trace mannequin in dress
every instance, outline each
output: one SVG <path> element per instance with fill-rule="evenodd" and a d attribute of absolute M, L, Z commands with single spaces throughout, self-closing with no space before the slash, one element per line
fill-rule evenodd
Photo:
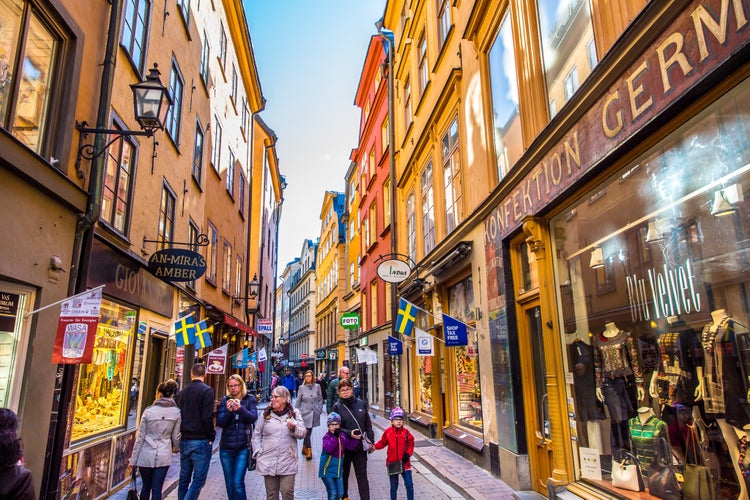
<path fill-rule="evenodd" d="M 595 378 L 596 382 L 596 397 L 608 408 L 611 421 L 613 453 L 617 448 L 629 448 L 628 429 L 628 420 L 633 411 L 632 403 L 627 392 L 627 377 L 633 375 L 637 384 L 637 396 L 639 401 L 644 399 L 645 393 L 643 386 L 642 371 L 634 340 L 630 333 L 619 329 L 614 322 L 607 322 L 603 332 L 593 337 Z"/>
<path fill-rule="evenodd" d="M 744 475 L 738 462 L 743 461 L 743 468 L 748 467 L 741 455 L 741 442 L 737 439 L 747 435 L 746 427 L 750 427 L 750 406 L 747 399 L 749 382 L 741 375 L 750 373 L 750 337 L 747 327 L 732 318 L 725 309 L 717 309 L 711 313 L 712 321 L 703 328 L 701 340 L 704 351 L 704 363 L 702 369 L 698 370 L 700 383 L 697 391 L 703 400 L 707 416 L 716 420 L 726 443 L 737 477 L 743 479 L 739 481 L 741 490 L 739 498 L 748 500 L 748 481 L 750 477 Z"/>
<path fill-rule="evenodd" d="M 698 334 L 677 316 L 668 316 L 666 331 L 660 334 L 657 340 L 660 356 L 658 368 L 653 372 L 649 386 L 649 394 L 663 405 L 673 405 L 677 403 L 692 406 L 698 397 L 698 387 L 701 381 L 697 371 L 702 364 L 703 353 Z"/>

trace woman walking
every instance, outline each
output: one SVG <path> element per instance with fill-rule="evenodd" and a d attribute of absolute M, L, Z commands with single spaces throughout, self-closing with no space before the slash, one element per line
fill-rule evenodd
<path fill-rule="evenodd" d="M 234 374 L 229 377 L 226 384 L 226 394 L 220 402 L 217 419 L 217 424 L 223 429 L 220 442 L 220 457 L 229 500 L 246 500 L 245 479 L 248 460 L 248 441 L 251 437 L 252 426 L 257 419 L 257 408 L 255 396 L 248 394 L 245 382 L 240 375 Z"/>
<path fill-rule="evenodd" d="M 278 500 L 280 492 L 283 500 L 293 500 L 295 476 L 298 470 L 297 440 L 305 438 L 306 432 L 300 412 L 291 405 L 291 395 L 285 387 L 277 386 L 272 391 L 270 405 L 266 408 L 256 424 L 252 439 L 252 443 L 257 464 L 256 472 L 263 476 L 268 500 Z"/>
<path fill-rule="evenodd" d="M 348 379 L 341 379 L 338 384 L 339 401 L 333 405 L 332 410 L 341 416 L 341 429 L 350 437 L 359 440 L 354 450 L 347 450 L 344 454 L 343 464 L 344 498 L 348 498 L 348 481 L 351 467 L 353 463 L 359 494 L 361 500 L 370 500 L 369 484 L 367 473 L 367 452 L 363 445 L 363 439 L 369 439 L 369 449 L 374 441 L 374 434 L 370 417 L 365 403 L 354 396 L 352 382 Z"/>
<path fill-rule="evenodd" d="M 150 406 L 145 409 L 141 419 L 136 439 L 130 461 L 130 466 L 138 466 L 142 480 L 140 500 L 161 500 L 163 486 L 169 466 L 172 461 L 172 453 L 179 451 L 181 435 L 180 431 L 181 419 L 181 414 L 173 397 L 178 388 L 177 383 L 171 378 L 157 386 L 159 398 Z"/>
<path fill-rule="evenodd" d="M 304 375 L 304 381 L 298 389 L 297 398 L 297 407 L 299 408 L 306 430 L 306 434 L 303 441 L 302 453 L 308 461 L 312 459 L 311 438 L 313 428 L 320 426 L 320 417 L 323 406 L 323 396 L 319 385 L 315 382 L 312 370 L 307 370 Z"/>

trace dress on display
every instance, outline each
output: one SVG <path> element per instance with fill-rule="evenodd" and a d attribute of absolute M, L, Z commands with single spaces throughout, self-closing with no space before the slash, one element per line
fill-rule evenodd
<path fill-rule="evenodd" d="M 750 371 L 750 341 L 746 328 L 731 318 L 725 318 L 719 324 L 715 331 L 711 331 L 715 323 L 709 323 L 703 328 L 701 339 L 704 352 L 704 395 L 706 415 L 710 418 L 723 418 L 731 425 L 741 428 L 750 422 L 750 407 L 746 398 L 748 389 L 746 376 Z M 743 332 L 737 334 L 738 329 Z"/>
<path fill-rule="evenodd" d="M 576 410 L 578 418 L 581 422 L 585 422 L 604 418 L 602 404 L 596 397 L 595 389 L 594 358 L 594 351 L 593 347 L 579 339 L 570 344 L 569 349 L 573 375 L 576 403 Z"/>
<path fill-rule="evenodd" d="M 696 367 L 702 365 L 703 359 L 703 353 L 700 340 L 696 332 L 681 320 L 670 325 L 670 331 L 660 335 L 657 340 L 660 353 L 660 361 L 656 381 L 659 400 L 660 404 L 673 406 L 676 402 L 685 405 L 693 405 L 695 398 L 695 391 L 698 384 Z"/>

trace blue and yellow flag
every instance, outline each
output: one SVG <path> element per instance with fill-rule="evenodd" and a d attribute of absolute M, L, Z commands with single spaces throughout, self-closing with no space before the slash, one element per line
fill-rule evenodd
<path fill-rule="evenodd" d="M 194 343 L 195 349 L 199 349 L 211 346 L 212 344 L 210 335 L 213 330 L 213 326 L 209 325 L 208 319 L 204 319 L 195 325 L 195 339 Z"/>
<path fill-rule="evenodd" d="M 399 301 L 399 307 L 395 331 L 404 335 L 410 336 L 414 325 L 418 308 L 414 305 L 406 300 L 402 298 Z"/>
<path fill-rule="evenodd" d="M 191 315 L 178 319 L 174 326 L 177 346 L 181 347 L 195 342 L 195 323 Z"/>

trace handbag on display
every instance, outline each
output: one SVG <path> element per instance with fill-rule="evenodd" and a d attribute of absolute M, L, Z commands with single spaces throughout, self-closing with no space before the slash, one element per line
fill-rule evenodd
<path fill-rule="evenodd" d="M 257 461 L 253 456 L 254 452 L 251 439 L 252 437 L 252 429 L 246 429 L 247 443 L 247 471 L 253 471 L 256 469 Z"/>
<path fill-rule="evenodd" d="M 661 437 L 657 443 L 658 448 L 656 457 L 650 466 L 647 473 L 649 493 L 653 496 L 665 500 L 681 500 L 683 497 L 683 489 L 672 462 L 672 457 L 671 448 L 665 438 Z"/>
<path fill-rule="evenodd" d="M 715 500 L 715 493 L 712 475 L 710 470 L 706 463 L 704 454 L 699 442 L 698 434 L 694 426 L 689 426 L 690 432 L 688 437 L 689 441 L 687 448 L 683 490 L 685 498 L 689 500 Z M 692 458 L 693 463 L 689 463 Z"/>
<path fill-rule="evenodd" d="M 645 490 L 644 480 L 637 460 L 635 456 L 621 448 L 617 453 L 612 462 L 612 485 L 616 487 L 638 492 Z"/>

